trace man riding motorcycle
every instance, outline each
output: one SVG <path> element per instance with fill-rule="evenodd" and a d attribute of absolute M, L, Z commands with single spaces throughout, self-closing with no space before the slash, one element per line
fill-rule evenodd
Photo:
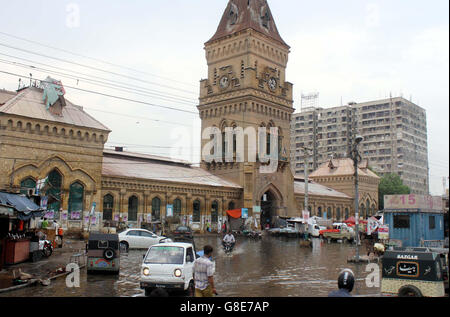
<path fill-rule="evenodd" d="M 223 246 L 226 252 L 231 252 L 235 245 L 236 241 L 232 233 L 230 232 L 228 232 L 224 237 L 222 243 Z"/>

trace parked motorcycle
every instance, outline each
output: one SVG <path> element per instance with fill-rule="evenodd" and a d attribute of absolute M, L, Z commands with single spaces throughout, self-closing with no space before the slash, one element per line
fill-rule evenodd
<path fill-rule="evenodd" d="M 51 241 L 47 240 L 40 240 L 39 243 L 39 249 L 42 253 L 44 257 L 48 257 L 47 258 L 51 256 L 53 252 L 53 247 Z"/>

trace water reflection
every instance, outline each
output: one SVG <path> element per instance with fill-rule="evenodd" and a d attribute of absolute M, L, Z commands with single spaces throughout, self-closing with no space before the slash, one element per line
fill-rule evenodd
<path fill-rule="evenodd" d="M 329 243 L 314 238 L 312 248 L 301 247 L 296 239 L 289 239 L 266 237 L 260 240 L 254 240 L 238 238 L 236 246 L 231 256 L 225 254 L 222 249 L 220 237 L 198 237 L 195 245 L 200 248 L 207 244 L 213 245 L 216 270 L 215 278 L 217 290 L 220 296 L 233 297 L 304 297 L 308 296 L 319 297 L 327 296 L 329 292 L 337 288 L 337 275 L 344 268 L 351 268 L 357 276 L 357 283 L 353 294 L 358 295 L 379 294 L 379 288 L 367 288 L 365 284 L 365 265 L 358 265 L 347 263 L 347 258 L 355 246 L 349 244 Z M 121 270 L 119 276 L 97 275 L 87 275 L 83 269 L 80 278 L 81 288 L 66 288 L 65 278 L 60 278 L 47 287 L 41 286 L 31 287 L 9 293 L 1 294 L 1 296 L 62 296 L 95 297 L 125 296 L 127 297 L 144 296 L 144 291 L 139 288 L 140 268 L 144 251 L 131 250 L 127 255 L 121 255 Z"/>

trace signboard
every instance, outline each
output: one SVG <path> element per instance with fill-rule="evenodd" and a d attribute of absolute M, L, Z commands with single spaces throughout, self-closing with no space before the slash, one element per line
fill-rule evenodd
<path fill-rule="evenodd" d="M 119 220 L 119 216 L 117 213 L 114 217 L 114 221 L 118 222 Z"/>
<path fill-rule="evenodd" d="M 80 220 L 81 218 L 81 212 L 77 211 L 72 211 L 70 214 L 70 219 L 73 220 Z"/>
<path fill-rule="evenodd" d="M 247 219 L 248 217 L 248 209 L 246 208 L 242 208 L 241 212 L 241 216 L 243 219 Z"/>
<path fill-rule="evenodd" d="M 41 191 L 44 187 L 48 179 L 48 177 L 46 177 L 46 178 L 38 180 L 36 184 L 36 188 L 35 193 L 36 195 L 40 195 L 41 193 Z"/>
<path fill-rule="evenodd" d="M 40 205 L 41 209 L 46 210 L 47 210 L 48 202 L 48 197 L 46 196 L 42 196 L 44 197 L 41 197 Z"/>
<path fill-rule="evenodd" d="M 253 213 L 260 213 L 261 211 L 261 206 L 253 206 Z"/>
<path fill-rule="evenodd" d="M 167 205 L 166 213 L 166 217 L 173 217 L 173 205 Z"/>
<path fill-rule="evenodd" d="M 387 225 L 380 225 L 378 228 L 378 239 L 383 240 L 388 240 L 389 238 L 389 226 Z"/>
<path fill-rule="evenodd" d="M 54 219 L 55 213 L 54 211 L 47 211 L 44 217 L 48 219 Z"/>
<path fill-rule="evenodd" d="M 309 211 L 305 211 L 305 209 L 302 213 L 302 216 L 305 221 L 308 222 L 308 220 L 310 216 L 310 212 Z"/>
<path fill-rule="evenodd" d="M 407 195 L 384 195 L 384 209 L 417 209 L 438 211 L 443 212 L 442 197 L 438 196 L 420 195 L 412 194 Z"/>
<path fill-rule="evenodd" d="M 90 214 L 91 216 L 94 215 L 96 206 L 96 203 L 94 202 L 93 201 L 91 210 Z"/>

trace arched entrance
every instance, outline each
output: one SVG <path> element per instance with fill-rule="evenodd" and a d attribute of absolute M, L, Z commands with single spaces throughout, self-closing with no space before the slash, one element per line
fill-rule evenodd
<path fill-rule="evenodd" d="M 260 219 L 261 228 L 263 229 L 267 227 L 268 224 L 271 228 L 274 224 L 274 217 L 278 216 L 277 211 L 281 203 L 281 196 L 277 191 L 275 187 L 271 186 L 263 193 L 260 199 L 261 212 Z"/>

